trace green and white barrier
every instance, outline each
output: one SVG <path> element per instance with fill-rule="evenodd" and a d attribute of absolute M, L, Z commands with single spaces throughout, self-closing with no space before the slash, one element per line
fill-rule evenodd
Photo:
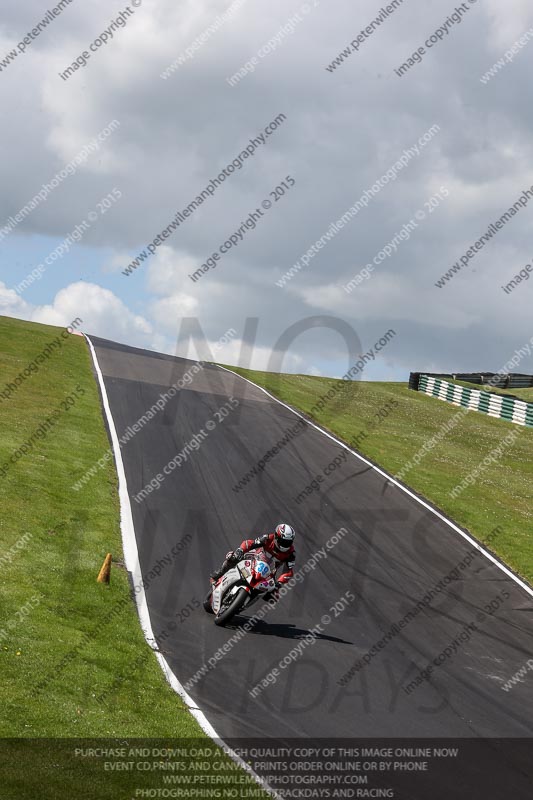
<path fill-rule="evenodd" d="M 511 397 L 480 390 L 463 387 L 447 381 L 427 375 L 420 374 L 418 386 L 418 390 L 424 393 L 456 405 L 465 407 L 474 410 L 521 425 L 533 427 L 533 404 Z"/>

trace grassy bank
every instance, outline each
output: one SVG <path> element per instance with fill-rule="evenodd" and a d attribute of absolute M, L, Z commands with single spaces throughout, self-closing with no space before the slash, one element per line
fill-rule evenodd
<path fill-rule="evenodd" d="M 459 418 L 458 423 L 444 438 L 404 474 L 403 482 L 441 509 L 452 519 L 482 542 L 498 524 L 504 531 L 491 541 L 490 549 L 529 582 L 533 584 L 533 510 L 531 501 L 533 481 L 533 431 L 474 411 Z M 235 371 L 266 388 L 285 402 L 300 410 L 393 475 L 400 473 L 430 438 L 439 433 L 461 410 L 437 399 L 409 390 L 406 384 L 394 383 L 342 382 L 325 378 L 297 375 L 277 375 L 231 367 Z M 519 434 L 499 460 L 481 471 L 473 484 L 454 499 L 450 494 L 512 430 Z M 320 410 L 314 409 L 320 397 L 335 387 L 341 391 Z"/>
<path fill-rule="evenodd" d="M 481 385 L 459 380 L 448 381 L 467 388 L 485 391 L 492 393 L 503 395 L 512 395 L 526 402 L 533 402 L 533 387 L 508 389 L 489 386 L 491 385 Z"/>
<path fill-rule="evenodd" d="M 0 505 L 1 593 L 0 632 L 2 737 L 196 737 L 209 742 L 182 702 L 166 682 L 156 659 L 143 637 L 124 568 L 115 563 L 109 586 L 96 583 L 96 577 L 107 551 L 119 562 L 122 558 L 116 473 L 111 461 L 80 491 L 72 491 L 73 476 L 83 474 L 109 447 L 88 349 L 84 338 L 71 335 L 61 338 L 61 329 L 0 317 L 0 393 L 8 382 L 15 386 L 0 399 Z M 0 756 L 5 798 L 56 797 L 125 798 L 125 786 L 143 786 L 143 776 L 88 770 L 88 762 L 65 757 L 40 747 L 46 769 L 40 774 L 33 757 L 26 767 L 15 742 L 11 749 L 4 742 Z M 17 388 L 15 381 L 31 362 L 38 370 L 29 372 Z M 39 357 L 55 339 L 60 341 L 41 365 Z M 105 703 L 97 699 L 107 692 Z"/>

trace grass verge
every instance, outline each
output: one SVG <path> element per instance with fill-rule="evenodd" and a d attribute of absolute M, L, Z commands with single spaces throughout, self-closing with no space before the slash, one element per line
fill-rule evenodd
<path fill-rule="evenodd" d="M 0 397 L 0 505 L 3 512 L 0 522 L 1 572 L 0 653 L 2 678 L 0 696 L 2 707 L 0 734 L 4 739 L 0 760 L 6 798 L 65 797 L 115 798 L 124 796 L 125 774 L 96 771 L 86 787 L 87 762 L 76 760 L 66 771 L 54 764 L 53 744 L 39 751 L 48 757 L 46 779 L 22 760 L 16 765 L 12 754 L 20 751 L 20 737 L 35 738 L 154 737 L 191 738 L 209 742 L 183 703 L 166 682 L 155 656 L 143 638 L 125 570 L 119 566 L 122 557 L 116 472 L 111 461 L 80 491 L 72 491 L 72 474 L 83 474 L 109 447 L 88 348 L 83 338 L 71 335 L 61 338 L 62 329 L 0 317 L 0 393 L 9 382 L 16 388 L 9 397 Z M 113 554 L 115 562 L 110 585 L 97 584 L 96 577 L 107 551 Z M 54 339 L 60 341 L 41 365 L 37 359 Z M 38 365 L 16 387 L 15 381 L 31 362 Z M 105 704 L 97 698 L 108 691 Z M 27 742 L 26 755 L 31 754 L 32 744 Z M 18 740 L 7 747 L 8 736 Z M 55 420 L 48 430 L 46 419 Z"/>
<path fill-rule="evenodd" d="M 499 524 L 503 530 L 497 537 L 491 538 L 490 549 L 529 583 L 533 583 L 533 510 L 531 501 L 533 481 L 533 431 L 474 411 L 470 411 L 458 418 L 459 422 L 404 475 L 403 482 L 441 510 L 482 543 Z M 278 375 L 233 367 L 229 368 L 262 386 L 288 404 L 298 409 L 393 475 L 398 474 L 434 436 L 438 435 L 462 409 L 409 389 L 404 383 L 346 382 L 319 377 L 286 374 Z M 482 461 L 512 431 L 518 431 L 517 439 L 506 449 L 498 461 L 484 468 Z M 468 475 L 481 467 L 476 480 L 454 499 L 449 493 Z M 315 405 L 331 390 L 337 393 L 318 410 Z"/>
<path fill-rule="evenodd" d="M 489 385 L 481 385 L 459 380 L 450 380 L 448 382 L 471 389 L 475 389 L 479 391 L 484 391 L 505 396 L 510 395 L 514 396 L 526 402 L 533 402 L 533 387 L 506 389 L 505 388 L 493 387 Z"/>

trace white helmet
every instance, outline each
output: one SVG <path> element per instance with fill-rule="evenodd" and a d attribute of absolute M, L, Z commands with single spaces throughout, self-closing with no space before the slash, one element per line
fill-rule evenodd
<path fill-rule="evenodd" d="M 277 525 L 275 532 L 275 541 L 277 549 L 282 552 L 287 552 L 294 543 L 295 535 L 294 529 L 289 524 L 281 523 Z"/>

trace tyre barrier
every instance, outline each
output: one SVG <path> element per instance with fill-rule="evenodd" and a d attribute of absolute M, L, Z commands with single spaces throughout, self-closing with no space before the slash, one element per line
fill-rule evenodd
<path fill-rule="evenodd" d="M 410 388 L 424 393 L 455 405 L 478 411 L 522 426 L 533 427 L 533 403 L 524 401 L 512 396 L 507 396 L 486 391 L 467 388 L 424 373 L 411 373 L 409 384 Z"/>

